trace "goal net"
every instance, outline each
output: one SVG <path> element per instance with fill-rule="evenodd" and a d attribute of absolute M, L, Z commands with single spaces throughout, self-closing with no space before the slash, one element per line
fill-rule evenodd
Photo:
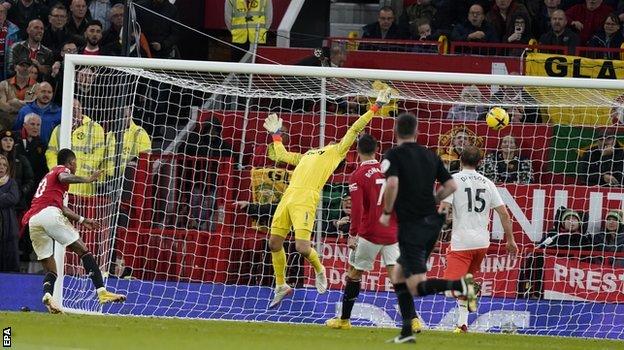
<path fill-rule="evenodd" d="M 437 152 L 451 172 L 459 171 L 458 155 L 467 143 L 480 147 L 485 158 L 481 171 L 495 181 L 513 219 L 514 234 L 522 252 L 513 258 L 506 254 L 501 226 L 495 214 L 491 223 L 492 243 L 476 277 L 481 286 L 479 311 L 470 315 L 469 329 L 479 331 L 623 338 L 624 256 L 610 247 L 622 243 L 621 233 L 602 234 L 606 229 L 622 229 L 624 153 L 617 133 L 624 85 L 621 81 L 362 70 L 69 56 L 66 78 L 76 83 L 64 92 L 63 139 L 89 151 L 78 159 L 79 169 L 101 168 L 105 174 L 93 187 L 71 189 L 70 205 L 82 215 L 100 220 L 103 228 L 81 234 L 100 264 L 108 289 L 129 295 L 126 303 L 100 306 L 77 258 L 66 253 L 62 292 L 63 307 L 76 312 L 239 320 L 321 323 L 339 313 L 349 254 L 346 242 L 350 215 L 349 175 L 359 165 L 354 145 L 323 189 L 312 240 L 327 270 L 330 291 L 319 295 L 314 287 L 314 272 L 296 251 L 293 236 L 286 239 L 287 281 L 296 291 L 275 309 L 268 309 L 274 285 L 268 241 L 271 214 L 288 184 L 293 167 L 275 162 L 270 137 L 262 127 L 264 118 L 273 111 L 285 120 L 284 141 L 289 152 L 303 152 L 339 140 L 360 113 L 364 113 L 380 89 L 391 86 L 394 98 L 364 130 L 379 140 L 380 156 L 393 145 L 393 117 L 405 111 L 418 115 L 418 142 Z M 395 327 L 401 323 L 396 301 L 386 270 L 378 258 L 372 271 L 363 274 L 363 289 L 354 308 L 352 322 L 356 325 Z M 455 325 L 457 301 L 439 295 L 415 299 L 417 313 L 428 329 L 451 330 Z M 429 259 L 429 277 L 443 277 L 449 230 L 441 232 L 440 243 Z M 72 97 L 78 100 L 83 113 L 93 125 L 86 135 L 70 134 Z M 493 106 L 505 107 L 513 121 L 499 132 L 488 127 L 482 117 Z M 597 152 L 610 142 L 615 150 L 602 156 Z M 569 124 L 553 124 L 564 119 Z"/>

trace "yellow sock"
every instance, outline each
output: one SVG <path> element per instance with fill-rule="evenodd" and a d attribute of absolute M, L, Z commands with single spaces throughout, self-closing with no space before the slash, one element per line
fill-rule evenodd
<path fill-rule="evenodd" d="M 313 267 L 316 273 L 319 273 L 322 269 L 322 265 L 319 258 L 318 254 L 315 249 L 311 248 L 309 255 L 306 258 L 310 263 Z"/>
<path fill-rule="evenodd" d="M 271 252 L 272 257 L 272 261 L 276 282 L 276 286 L 285 285 L 285 275 L 286 259 L 286 255 L 283 248 L 276 252 Z"/>

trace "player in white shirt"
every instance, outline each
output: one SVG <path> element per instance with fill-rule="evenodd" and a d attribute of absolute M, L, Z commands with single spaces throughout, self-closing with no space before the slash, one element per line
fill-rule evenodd
<path fill-rule="evenodd" d="M 457 279 L 468 273 L 474 274 L 480 270 L 481 263 L 487 252 L 490 242 L 490 234 L 488 227 L 490 220 L 491 209 L 495 210 L 499 216 L 503 227 L 506 240 L 506 248 L 509 254 L 513 256 L 517 253 L 517 246 L 514 239 L 511 220 L 504 203 L 494 183 L 476 170 L 481 160 L 481 154 L 479 149 L 473 146 L 469 146 L 464 149 L 460 158 L 462 169 L 459 173 L 452 175 L 458 187 L 454 193 L 442 201 L 439 208 L 439 212 L 448 212 L 451 208 L 453 224 L 451 242 L 447 255 L 447 265 L 444 276 L 445 279 Z M 459 315 L 455 333 L 467 332 L 468 312 L 465 300 L 458 299 Z M 459 297 L 447 291 L 447 297 Z"/>

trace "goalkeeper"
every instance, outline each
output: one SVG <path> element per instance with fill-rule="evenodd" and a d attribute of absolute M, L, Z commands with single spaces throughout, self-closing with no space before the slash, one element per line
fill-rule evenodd
<path fill-rule="evenodd" d="M 320 149 L 309 150 L 304 154 L 288 152 L 282 143 L 280 132 L 282 125 L 282 119 L 275 114 L 269 114 L 264 123 L 264 127 L 272 136 L 274 142 L 275 160 L 285 162 L 296 166 L 291 177 L 290 184 L 284 193 L 275 213 L 271 224 L 269 241 L 276 284 L 274 297 L 269 307 L 275 307 L 283 298 L 292 293 L 292 288 L 285 283 L 286 255 L 283 246 L 284 241 L 291 228 L 294 229 L 296 250 L 309 261 L 315 271 L 315 285 L 319 293 L 325 293 L 327 289 L 327 280 L 324 268 L 321 263 L 317 252 L 312 248 L 310 240 L 315 218 L 315 213 L 320 197 L 320 192 L 327 180 L 345 157 L 358 135 L 370 121 L 378 110 L 390 100 L 391 89 L 384 89 L 379 94 L 374 105 L 352 125 L 339 143 L 326 146 Z"/>

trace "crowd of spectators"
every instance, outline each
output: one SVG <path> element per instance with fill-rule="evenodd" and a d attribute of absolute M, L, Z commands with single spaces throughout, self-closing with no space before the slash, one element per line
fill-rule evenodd
<path fill-rule="evenodd" d="M 379 11 L 377 22 L 365 25 L 362 29 L 362 38 L 371 39 L 436 40 L 443 34 L 449 41 L 516 44 L 528 44 L 532 38 L 542 45 L 553 45 L 567 48 L 567 53 L 573 55 L 576 47 L 611 48 L 619 48 L 622 43 L 622 32 L 621 21 L 624 17 L 624 2 L 615 0 L 491 0 L 417 0 L 407 1 L 400 17 L 395 16 L 396 9 L 389 6 L 382 7 Z M 398 50 L 396 45 L 366 44 L 359 47 L 365 50 Z M 591 52 L 593 58 L 615 58 L 616 52 Z M 459 49 L 459 51 L 486 54 L 494 52 L 486 48 Z M 523 51 L 506 51 L 514 55 Z"/>

